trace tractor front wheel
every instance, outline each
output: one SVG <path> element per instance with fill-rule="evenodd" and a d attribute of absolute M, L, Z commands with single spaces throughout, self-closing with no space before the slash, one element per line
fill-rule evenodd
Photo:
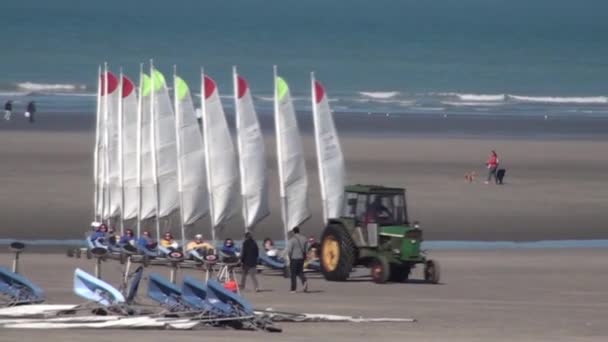
<path fill-rule="evenodd" d="M 371 264 L 371 275 L 374 282 L 377 283 L 382 284 L 387 282 L 391 275 L 391 270 L 388 262 L 384 257 L 380 256 L 373 260 Z"/>
<path fill-rule="evenodd" d="M 333 281 L 343 281 L 347 280 L 354 265 L 356 248 L 354 242 L 344 226 L 342 224 L 332 223 L 325 228 L 321 238 L 321 270 L 326 280 Z"/>
<path fill-rule="evenodd" d="M 440 270 L 439 265 L 436 261 L 432 260 L 427 260 L 425 264 L 424 273 L 424 277 L 425 281 L 426 281 L 433 284 L 438 284 L 440 280 Z"/>

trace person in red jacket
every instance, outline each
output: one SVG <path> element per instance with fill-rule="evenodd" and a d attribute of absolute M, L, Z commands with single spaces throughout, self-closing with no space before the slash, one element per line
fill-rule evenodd
<path fill-rule="evenodd" d="M 497 154 L 494 150 L 492 150 L 489 158 L 486 164 L 487 164 L 488 172 L 488 176 L 486 181 L 485 184 L 489 184 L 490 180 L 494 178 L 496 184 L 498 184 L 497 173 L 498 166 L 499 164 L 499 160 Z"/>

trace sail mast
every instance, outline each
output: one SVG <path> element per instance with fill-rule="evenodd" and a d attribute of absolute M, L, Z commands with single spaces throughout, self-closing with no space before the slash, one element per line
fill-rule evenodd
<path fill-rule="evenodd" d="M 124 233 L 124 205 L 125 201 L 124 196 L 124 181 L 123 179 L 124 175 L 123 152 L 123 95 L 123 71 L 121 66 L 119 70 L 118 96 L 118 151 L 119 159 L 118 157 L 119 167 L 119 177 L 120 199 L 120 231 L 122 236 Z"/>
<path fill-rule="evenodd" d="M 101 71 L 101 64 L 98 67 L 97 81 L 98 79 L 97 96 L 96 125 L 95 143 L 94 154 L 94 221 L 98 220 L 100 216 L 99 209 L 99 169 L 99 154 L 100 134 L 101 108 L 101 86 L 102 88 L 101 79 L 102 76 Z"/>
<path fill-rule="evenodd" d="M 240 185 L 242 201 L 243 216 L 244 222 L 244 226 L 245 232 L 248 232 L 250 227 L 248 225 L 248 205 L 246 197 L 245 184 L 244 184 L 246 177 L 246 169 L 244 165 L 242 157 L 239 162 L 240 180 Z M 238 78 L 237 67 L 233 65 L 233 81 L 234 91 L 235 107 L 235 111 L 237 131 L 241 128 L 239 127 L 240 117 L 241 113 L 240 112 L 238 94 Z M 237 145 L 239 156 L 243 156 L 243 142 L 241 141 L 240 134 L 237 132 Z"/>
<path fill-rule="evenodd" d="M 176 143 L 178 159 L 177 162 L 177 182 L 179 201 L 179 215 L 181 234 L 182 245 L 185 249 L 186 243 L 184 217 L 184 210 L 183 206 L 184 201 L 183 194 L 183 172 L 181 164 L 181 160 L 179 160 L 179 156 L 181 156 L 183 148 L 180 135 L 180 129 L 183 123 L 182 122 L 180 113 L 179 100 L 178 88 L 176 80 L 177 78 L 177 66 L 174 64 L 173 73 L 174 103 L 175 119 L 175 125 Z"/>
<path fill-rule="evenodd" d="M 323 224 L 326 224 L 328 219 L 328 213 L 326 191 L 324 170 L 322 164 L 323 163 L 321 153 L 320 130 L 319 115 L 316 103 L 315 79 L 314 72 L 311 72 L 311 95 L 313 115 L 314 128 L 316 151 L 317 157 L 317 161 L 319 176 L 319 180 L 321 195 L 322 202 Z"/>
<path fill-rule="evenodd" d="M 110 216 L 110 204 L 109 177 L 109 161 L 108 148 L 109 142 L 108 131 L 109 93 L 109 83 L 107 62 L 104 62 L 104 89 L 105 97 L 104 95 L 103 134 L 103 152 L 102 157 L 104 161 L 103 164 L 103 179 L 102 194 L 103 192 L 102 220 L 107 219 L 106 224 L 109 224 Z M 107 218 L 106 217 L 106 212 L 108 213 Z"/>
<path fill-rule="evenodd" d="M 287 203 L 284 182 L 284 174 L 282 158 L 282 135 L 280 131 L 279 124 L 280 117 L 279 112 L 279 103 L 277 81 L 278 74 L 276 64 L 273 67 L 274 93 L 274 114 L 276 138 L 277 156 L 279 176 L 281 213 L 282 219 L 284 226 L 284 236 L 285 246 L 287 246 L 289 227 L 288 228 L 287 209 Z"/>
<path fill-rule="evenodd" d="M 137 121 L 137 134 L 136 132 L 137 139 L 136 154 L 137 162 L 136 166 L 137 172 L 136 178 L 137 194 L 137 237 L 139 238 L 141 231 L 141 223 L 142 217 L 141 213 L 142 205 L 142 135 L 141 128 L 142 130 L 143 90 L 143 63 L 140 63 L 140 74 L 138 94 Z"/>
<path fill-rule="evenodd" d="M 155 78 L 153 60 L 150 60 L 150 76 L 151 80 L 150 101 L 151 135 L 152 148 L 153 170 L 153 182 L 155 190 L 156 209 L 155 207 L 156 215 L 156 237 L 159 242 L 161 237 L 159 208 L 160 206 L 160 189 L 158 176 L 157 133 L 158 129 L 156 120 L 155 101 Z"/>

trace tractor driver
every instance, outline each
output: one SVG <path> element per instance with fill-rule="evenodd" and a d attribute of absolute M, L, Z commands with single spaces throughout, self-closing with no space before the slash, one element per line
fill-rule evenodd
<path fill-rule="evenodd" d="M 382 196 L 376 196 L 373 202 L 369 205 L 365 214 L 365 218 L 364 222 L 369 223 L 390 224 L 392 221 L 392 214 L 388 208 L 382 204 Z"/>

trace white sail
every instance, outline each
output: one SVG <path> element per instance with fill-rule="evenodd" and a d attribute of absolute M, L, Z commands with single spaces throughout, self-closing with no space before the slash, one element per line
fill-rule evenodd
<path fill-rule="evenodd" d="M 175 119 L 164 76 L 157 69 L 152 69 L 151 75 L 152 91 L 152 113 L 153 143 L 156 178 L 157 182 L 157 218 L 163 217 L 167 216 L 179 207 L 179 199 L 177 189 L 177 154 L 175 128 Z"/>
<path fill-rule="evenodd" d="M 182 225 L 190 225 L 206 215 L 209 209 L 209 195 L 207 191 L 205 160 L 205 148 L 196 115 L 189 88 L 185 81 L 178 76 L 174 76 L 174 95 L 176 118 L 176 126 L 178 161 L 178 188 L 180 199 Z"/>
<path fill-rule="evenodd" d="M 239 156 L 240 179 L 245 231 L 253 229 L 254 225 L 269 214 L 268 195 L 268 184 L 264 140 L 253 102 L 251 93 L 246 80 L 238 75 L 235 68 L 234 73 L 234 79 L 237 137 Z"/>
<path fill-rule="evenodd" d="M 139 199 L 139 191 L 137 181 L 137 166 L 138 156 L 137 151 L 138 117 L 137 112 L 138 108 L 137 95 L 134 84 L 128 77 L 122 75 L 122 108 L 122 181 L 123 195 L 122 218 L 126 220 L 137 217 L 137 207 Z"/>
<path fill-rule="evenodd" d="M 116 190 L 111 187 L 111 181 L 118 183 L 118 179 L 109 176 L 118 176 L 118 171 L 111 174 L 112 163 L 116 163 L 117 161 L 113 153 L 117 151 L 110 146 L 111 138 L 109 130 L 115 126 L 117 111 L 117 105 L 119 96 L 118 87 L 118 80 L 111 72 L 107 72 L 107 66 L 101 76 L 100 85 L 96 140 L 96 162 L 97 214 L 100 219 L 108 219 L 118 213 L 118 207 L 120 196 L 112 196 L 111 190 Z"/>
<path fill-rule="evenodd" d="M 326 93 L 322 85 L 316 81 L 313 74 L 311 77 L 312 105 L 315 137 L 321 194 L 323 206 L 323 216 L 324 222 L 331 218 L 341 217 L 344 198 L 343 196 L 345 176 L 345 168 L 343 155 Z"/>
<path fill-rule="evenodd" d="M 106 134 L 107 153 L 106 176 L 107 181 L 108 201 L 107 212 L 103 217 L 107 219 L 115 217 L 121 214 L 122 193 L 121 182 L 121 163 L 120 120 L 119 103 L 121 99 L 120 83 L 119 79 L 108 73 L 108 108 L 106 114 L 106 124 L 105 128 Z"/>
<path fill-rule="evenodd" d="M 276 137 L 281 203 L 285 237 L 287 241 L 287 234 L 290 230 L 299 225 L 310 217 L 307 198 L 308 188 L 308 183 L 305 162 L 299 130 L 288 86 L 284 80 L 276 75 L 276 68 L 274 82 L 275 91 L 274 101 L 275 109 L 275 119 Z"/>
<path fill-rule="evenodd" d="M 207 183 L 210 195 L 210 210 L 212 226 L 212 237 L 215 238 L 215 230 L 219 228 L 237 213 L 238 185 L 238 172 L 235 149 L 228 127 L 216 84 L 213 80 L 202 73 L 202 97 L 203 133 L 206 150 Z"/>
<path fill-rule="evenodd" d="M 154 173 L 154 166 L 152 142 L 151 116 L 150 109 L 152 87 L 150 77 L 142 72 L 140 75 L 140 86 L 139 90 L 140 96 L 140 103 L 138 111 L 138 148 L 139 153 L 138 162 L 138 171 L 139 206 L 138 215 L 139 221 L 152 217 L 156 214 L 156 189 Z"/>

